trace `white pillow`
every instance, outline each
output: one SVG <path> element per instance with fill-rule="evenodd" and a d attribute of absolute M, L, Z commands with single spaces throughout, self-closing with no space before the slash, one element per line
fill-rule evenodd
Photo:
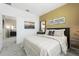
<path fill-rule="evenodd" d="M 50 30 L 46 30 L 46 33 L 44 34 L 48 35 L 49 31 Z"/>
<path fill-rule="evenodd" d="M 64 36 L 64 33 L 65 29 L 62 29 L 58 30 L 54 30 L 54 36 Z"/>

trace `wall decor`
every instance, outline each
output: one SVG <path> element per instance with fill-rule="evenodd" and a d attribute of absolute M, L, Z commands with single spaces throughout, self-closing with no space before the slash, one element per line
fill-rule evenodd
<path fill-rule="evenodd" d="M 35 27 L 35 22 L 25 21 L 24 22 L 24 28 L 27 29 L 34 29 Z"/>
<path fill-rule="evenodd" d="M 41 21 L 41 31 L 44 32 L 45 32 L 45 21 Z"/>
<path fill-rule="evenodd" d="M 49 24 L 61 24 L 65 23 L 65 17 L 61 17 L 51 20 L 48 21 Z"/>

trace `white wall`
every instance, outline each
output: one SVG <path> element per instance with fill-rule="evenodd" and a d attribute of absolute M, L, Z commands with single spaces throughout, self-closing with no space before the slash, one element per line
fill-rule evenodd
<path fill-rule="evenodd" d="M 35 33 L 38 31 L 39 27 L 39 17 L 35 15 L 29 13 L 15 8 L 4 4 L 0 4 L 0 14 L 8 16 L 11 16 L 16 18 L 16 22 L 17 30 L 17 38 L 16 42 L 18 43 L 22 42 L 25 36 L 37 34 Z M 35 29 L 24 29 L 24 21 L 32 21 L 36 22 L 35 25 Z"/>
<path fill-rule="evenodd" d="M 17 19 L 19 19 L 16 21 L 17 23 L 17 36 L 18 34 L 17 41 L 18 39 L 17 43 L 22 42 L 25 36 L 26 37 L 30 35 L 31 38 L 31 35 L 35 35 L 36 33 L 39 29 L 39 22 L 38 17 L 30 16 L 31 15 L 26 15 L 22 17 L 18 17 Z M 31 21 L 35 22 L 35 29 L 24 29 L 24 21 Z M 19 22 L 17 21 L 19 20 Z"/>
<path fill-rule="evenodd" d="M 2 49 L 3 43 L 3 39 L 2 41 L 3 36 L 1 35 L 3 35 L 2 31 L 3 33 L 2 28 L 2 16 L 0 14 L 0 51 Z"/>

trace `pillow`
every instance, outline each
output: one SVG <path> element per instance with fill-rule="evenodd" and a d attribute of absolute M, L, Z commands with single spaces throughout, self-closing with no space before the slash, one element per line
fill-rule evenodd
<path fill-rule="evenodd" d="M 61 29 L 59 30 L 55 30 L 54 35 L 55 36 L 64 36 L 64 33 L 65 29 Z"/>
<path fill-rule="evenodd" d="M 49 31 L 48 35 L 52 35 L 52 31 Z"/>
<path fill-rule="evenodd" d="M 46 33 L 44 34 L 48 35 L 49 31 L 50 30 L 46 30 Z"/>
<path fill-rule="evenodd" d="M 54 36 L 54 32 L 56 31 L 52 31 L 52 36 Z"/>
<path fill-rule="evenodd" d="M 48 35 L 54 36 L 54 31 L 49 31 Z"/>
<path fill-rule="evenodd" d="M 52 35 L 53 34 L 54 36 L 54 32 L 53 31 L 55 30 L 46 30 L 46 33 L 44 34 L 48 35 Z"/>

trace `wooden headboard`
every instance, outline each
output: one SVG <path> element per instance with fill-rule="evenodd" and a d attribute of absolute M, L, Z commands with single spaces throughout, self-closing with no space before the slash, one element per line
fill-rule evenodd
<path fill-rule="evenodd" d="M 70 28 L 48 28 L 45 30 L 50 30 L 54 29 L 58 30 L 59 29 L 65 29 L 64 34 L 67 38 L 68 48 L 69 50 L 70 46 Z"/>

